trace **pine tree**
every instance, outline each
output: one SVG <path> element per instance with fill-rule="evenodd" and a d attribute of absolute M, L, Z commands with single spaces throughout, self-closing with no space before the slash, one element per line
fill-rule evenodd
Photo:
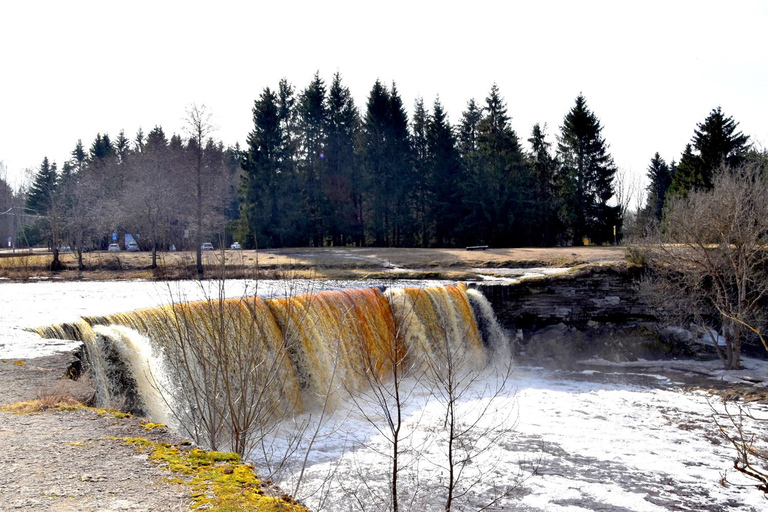
<path fill-rule="evenodd" d="M 738 123 L 734 121 L 732 117 L 726 117 L 719 107 L 712 110 L 704 122 L 698 124 L 691 142 L 693 147 L 689 143 L 681 159 L 679 168 L 673 179 L 671 190 L 672 194 L 686 195 L 688 191 L 695 189 L 712 190 L 714 172 L 722 165 L 733 168 L 737 166 L 743 162 L 749 150 L 749 137 L 737 131 Z"/>
<path fill-rule="evenodd" d="M 612 239 L 612 226 L 620 227 L 620 215 L 618 206 L 608 206 L 608 202 L 614 194 L 613 181 L 616 170 L 613 160 L 608 151 L 608 146 L 602 137 L 602 127 L 597 117 L 587 106 L 584 96 L 579 94 L 573 107 L 564 118 L 558 143 L 558 152 L 561 165 L 558 177 L 562 204 L 561 217 L 568 232 L 565 236 L 578 246 L 584 238 L 596 243 L 604 243 Z"/>

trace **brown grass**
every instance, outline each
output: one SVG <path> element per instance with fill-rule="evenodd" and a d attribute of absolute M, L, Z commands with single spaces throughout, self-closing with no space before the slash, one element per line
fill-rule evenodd
<path fill-rule="evenodd" d="M 343 248 L 291 248 L 256 251 L 213 251 L 202 254 L 208 277 L 220 274 L 224 260 L 224 272 L 227 278 L 243 278 L 280 279 L 289 274 L 295 277 L 354 279 L 376 278 L 397 279 L 411 278 L 426 279 L 460 279 L 472 276 L 474 269 L 549 267 L 569 267 L 584 263 L 620 262 L 624 260 L 626 251 L 624 247 L 585 247 L 490 249 L 483 251 L 468 251 L 460 249 Z M 98 280 L 144 279 L 153 280 L 193 279 L 197 277 L 193 252 L 158 252 L 158 268 L 151 268 L 151 252 L 128 253 L 91 252 L 83 254 L 84 271 L 78 271 L 75 253 L 64 253 L 59 256 L 67 270 L 56 273 L 49 272 L 51 256 L 46 254 L 4 255 L 0 259 L 0 277 L 16 280 L 25 280 L 35 278 L 73 280 L 79 279 Z"/>
<path fill-rule="evenodd" d="M 38 388 L 35 392 L 35 399 L 16 403 L 0 407 L 0 410 L 20 414 L 25 414 L 41 412 L 47 410 L 74 410 L 82 408 L 92 403 L 95 391 L 87 375 L 83 375 L 77 380 L 62 378 L 49 385 Z"/>

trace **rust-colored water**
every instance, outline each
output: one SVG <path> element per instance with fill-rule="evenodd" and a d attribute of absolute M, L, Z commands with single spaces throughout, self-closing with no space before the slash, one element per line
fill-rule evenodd
<path fill-rule="evenodd" d="M 35 329 L 43 337 L 86 341 L 89 351 L 97 350 L 93 326 L 119 325 L 130 328 L 150 340 L 153 350 L 167 359 L 164 370 L 173 373 L 175 379 L 213 379 L 228 376 L 241 393 L 263 398 L 263 388 L 269 387 L 270 401 L 283 412 L 301 410 L 307 400 L 341 390 L 352 392 L 370 384 L 372 379 L 385 381 L 397 370 L 404 374 L 429 366 L 437 368 L 449 357 L 459 355 L 473 366 L 483 366 L 487 359 L 464 285 L 440 287 L 393 289 L 383 292 L 375 288 L 301 294 L 292 297 L 264 299 L 257 297 L 218 299 L 176 304 L 99 317 L 86 317 L 76 322 Z M 130 361 L 134 366 L 142 361 Z"/>

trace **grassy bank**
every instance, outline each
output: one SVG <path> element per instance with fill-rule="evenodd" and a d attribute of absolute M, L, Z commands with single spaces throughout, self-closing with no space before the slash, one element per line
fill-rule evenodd
<path fill-rule="evenodd" d="M 256 251 L 213 251 L 202 253 L 207 276 L 214 277 L 224 271 L 229 278 L 279 279 L 286 277 L 306 277 L 326 279 L 469 279 L 480 269 L 487 274 L 498 268 L 567 267 L 585 263 L 619 262 L 624 260 L 625 250 L 621 247 L 567 247 L 563 248 L 536 248 L 490 249 L 482 251 L 468 251 L 461 249 L 344 248 L 291 248 Z M 64 253 L 59 256 L 66 269 L 55 273 L 49 270 L 51 254 L 0 254 L 0 278 L 23 280 L 39 278 L 73 280 L 79 279 L 100 280 L 140 279 L 161 280 L 187 279 L 197 277 L 193 252 L 158 252 L 157 267 L 152 269 L 151 252 L 90 252 L 83 255 L 84 270 L 79 272 L 75 253 Z"/>

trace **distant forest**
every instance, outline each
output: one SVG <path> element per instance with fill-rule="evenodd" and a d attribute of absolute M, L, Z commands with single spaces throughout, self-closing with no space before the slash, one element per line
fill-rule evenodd
<path fill-rule="evenodd" d="M 28 188 L 15 192 L 0 178 L 0 232 L 16 238 L 16 245 L 69 245 L 78 249 L 107 248 L 112 233 L 133 234 L 142 249 L 193 248 L 211 240 L 216 246 L 238 240 L 244 247 L 331 246 L 461 247 L 475 245 L 498 247 L 603 244 L 622 237 L 624 223 L 661 219 L 666 194 L 710 186 L 713 170 L 721 164 L 736 165 L 750 155 L 749 137 L 737 131 L 737 123 L 715 108 L 700 125 L 678 161 L 666 163 L 657 153 L 650 162 L 645 204 L 640 211 L 630 212 L 617 184 L 617 169 L 602 136 L 602 125 L 580 93 L 553 138 L 537 123 L 524 141 L 511 127 L 510 116 L 497 85 L 493 85 L 482 104 L 470 99 L 457 124 L 451 125 L 438 98 L 431 106 L 417 99 L 410 119 L 396 87 L 376 81 L 363 108 L 358 108 L 338 72 L 329 85 L 317 75 L 300 91 L 285 80 L 263 90 L 253 105 L 253 128 L 244 147 L 226 147 L 214 138 L 209 113 L 204 106 L 189 106 L 183 135 L 167 135 L 160 126 L 133 136 L 98 134 L 88 146 L 78 140 L 68 160 L 59 165 L 45 157 Z"/>

